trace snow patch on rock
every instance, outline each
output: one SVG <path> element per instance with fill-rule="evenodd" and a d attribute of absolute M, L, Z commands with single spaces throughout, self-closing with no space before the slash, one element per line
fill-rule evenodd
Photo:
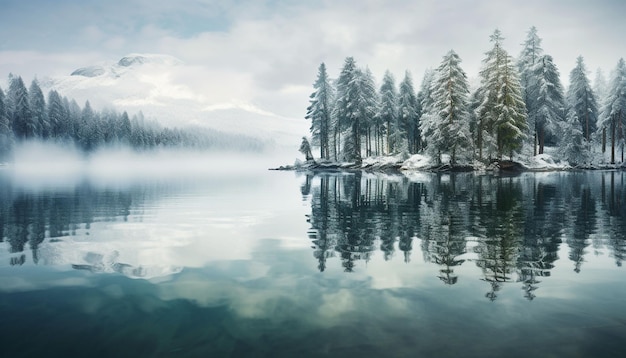
<path fill-rule="evenodd" d="M 406 160 L 404 162 L 400 168 L 402 170 L 422 170 L 430 168 L 432 166 L 431 161 L 432 163 L 431 157 L 429 156 L 418 154 L 414 154 Z"/>
<path fill-rule="evenodd" d="M 530 157 L 526 163 L 522 163 L 530 170 L 564 170 L 571 169 L 571 166 L 567 163 L 559 160 L 555 160 L 551 155 L 543 153 L 545 154 L 540 154 L 533 157 Z"/>

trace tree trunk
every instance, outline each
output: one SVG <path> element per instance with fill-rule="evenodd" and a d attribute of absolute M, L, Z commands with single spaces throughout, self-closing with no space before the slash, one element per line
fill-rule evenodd
<path fill-rule="evenodd" d="M 591 140 L 590 139 L 590 123 L 588 111 L 587 110 L 586 117 L 586 131 L 585 136 L 587 141 Z"/>
<path fill-rule="evenodd" d="M 387 120 L 387 131 L 386 135 L 387 143 L 387 155 L 389 155 L 391 151 L 390 140 L 390 134 L 391 130 L 390 126 L 390 122 L 391 121 Z"/>
<path fill-rule="evenodd" d="M 624 163 L 624 131 L 622 127 L 622 110 L 620 109 L 618 113 L 617 111 L 618 116 L 617 117 L 617 123 L 619 126 L 619 132 L 618 130 L 619 136 L 620 144 L 622 148 L 622 158 L 621 162 Z"/>
<path fill-rule="evenodd" d="M 334 145 L 335 149 L 335 160 L 336 162 L 339 161 L 339 148 L 341 148 L 341 134 L 339 131 L 339 126 L 336 126 L 335 129 L 335 141 Z"/>
<path fill-rule="evenodd" d="M 612 116 L 611 125 L 611 164 L 615 164 L 615 134 L 616 130 L 615 119 L 615 115 Z"/>
<path fill-rule="evenodd" d="M 477 137 L 477 143 L 479 151 L 479 161 L 482 161 L 482 120 L 479 120 L 478 130 Z"/>
<path fill-rule="evenodd" d="M 354 151 L 353 155 L 355 160 L 357 164 L 361 164 L 362 160 L 361 155 L 361 135 L 360 133 L 359 118 L 355 119 L 352 128 L 353 143 L 354 147 L 353 149 Z"/>

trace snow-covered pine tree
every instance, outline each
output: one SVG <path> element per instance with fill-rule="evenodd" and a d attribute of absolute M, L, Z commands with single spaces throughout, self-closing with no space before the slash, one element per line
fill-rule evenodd
<path fill-rule="evenodd" d="M 94 118 L 92 130 L 92 145 L 91 143 L 92 148 L 97 148 L 103 144 L 104 144 L 104 125 L 103 127 L 104 122 L 102 120 L 100 112 L 95 111 L 94 114 Z M 154 141 L 151 141 L 150 144 L 154 144 Z"/>
<path fill-rule="evenodd" d="M 408 153 L 415 154 L 420 149 L 419 117 L 420 105 L 417 99 L 415 92 L 411 75 L 409 71 L 406 71 L 404 78 L 400 84 L 398 103 L 398 113 L 400 122 L 406 130 L 407 143 Z"/>
<path fill-rule="evenodd" d="M 132 129 L 130 119 L 127 112 L 125 110 L 120 117 L 118 122 L 117 131 L 116 135 L 119 141 L 123 144 L 130 144 L 131 140 Z"/>
<path fill-rule="evenodd" d="M 36 124 L 33 120 L 30 107 L 28 90 L 27 90 L 21 77 L 10 76 L 9 89 L 7 95 L 8 112 L 12 127 L 17 139 L 27 139 L 35 136 L 37 128 Z"/>
<path fill-rule="evenodd" d="M 372 136 L 372 130 L 375 126 L 379 106 L 379 98 L 373 75 L 370 69 L 366 67 L 365 71 L 359 71 L 359 96 L 358 107 L 360 122 L 361 135 L 365 140 L 365 149 L 368 156 L 372 154 L 372 148 L 371 144 Z"/>
<path fill-rule="evenodd" d="M 392 74 L 388 71 L 386 71 L 380 88 L 380 98 L 381 98 L 378 115 L 385 126 L 386 140 L 386 154 L 390 154 L 398 149 L 400 145 L 401 136 L 401 128 L 399 128 L 398 113 L 398 94 L 396 93 L 395 80 Z"/>
<path fill-rule="evenodd" d="M 82 110 L 78 104 L 74 99 L 70 100 L 66 97 L 63 97 L 63 101 L 65 109 L 65 113 L 67 114 L 67 122 L 69 131 L 68 135 L 69 134 L 75 143 L 80 143 L 80 138 L 79 134 L 82 121 Z"/>
<path fill-rule="evenodd" d="M 517 64 L 520 76 L 520 83 L 522 87 L 524 101 L 527 109 L 528 117 L 527 121 L 530 128 L 534 133 L 533 138 L 529 138 L 532 143 L 534 155 L 537 155 L 537 144 L 535 116 L 538 112 L 537 108 L 537 97 L 534 95 L 540 91 L 536 88 L 538 85 L 538 80 L 536 77 L 536 66 L 543 55 L 543 50 L 541 46 L 542 39 L 538 36 L 536 27 L 532 26 L 527 33 L 527 37 L 523 44 L 523 48 L 518 58 Z"/>
<path fill-rule="evenodd" d="M 534 119 L 535 128 L 531 128 L 535 134 L 539 147 L 538 154 L 543 154 L 545 141 L 547 134 L 556 135 L 564 119 L 565 104 L 563 91 L 558 70 L 554 64 L 552 57 L 549 55 L 544 55 L 538 59 L 532 73 L 533 81 L 535 84 L 529 94 L 533 99 L 532 106 L 528 111 L 528 116 Z"/>
<path fill-rule="evenodd" d="M 314 84 L 314 91 L 310 96 L 310 104 L 307 110 L 306 119 L 311 119 L 311 125 L 310 129 L 313 141 L 313 143 L 319 145 L 320 149 L 320 157 L 323 159 L 330 159 L 330 140 L 332 128 L 331 127 L 331 121 L 333 98 L 333 89 L 328 76 L 325 63 L 321 63 L 318 70 L 317 78 Z"/>
<path fill-rule="evenodd" d="M 68 131 L 69 133 L 69 126 L 67 122 L 67 115 L 61 98 L 57 91 L 52 90 L 48 92 L 47 111 L 47 117 L 50 129 L 50 137 L 59 140 L 63 138 L 69 138 Z"/>
<path fill-rule="evenodd" d="M 361 162 L 360 141 L 360 121 L 358 107 L 359 93 L 359 71 L 353 57 L 347 57 L 336 84 L 336 100 L 333 112 L 337 122 L 337 141 L 340 146 L 342 135 L 344 138 L 342 159 L 359 163 Z"/>
<path fill-rule="evenodd" d="M 429 149 L 433 154 L 437 154 L 437 162 L 441 159 L 439 153 L 450 153 L 452 165 L 456 162 L 457 153 L 462 153 L 470 157 L 469 153 L 471 144 L 471 137 L 469 129 L 469 106 L 468 102 L 469 88 L 466 75 L 460 66 L 461 58 L 452 50 L 444 56 L 436 72 L 432 85 L 432 97 L 434 101 L 431 109 L 433 122 L 429 129 L 430 135 L 427 140 Z"/>
<path fill-rule="evenodd" d="M 0 162 L 8 154 L 12 147 L 13 141 L 13 135 L 9 119 L 7 114 L 7 110 L 5 101 L 5 97 L 4 93 L 0 87 Z"/>
<path fill-rule="evenodd" d="M 593 90 L 597 103 L 602 103 L 605 97 L 608 85 L 606 78 L 602 69 L 598 68 L 596 72 L 595 78 L 593 82 Z"/>
<path fill-rule="evenodd" d="M 94 138 L 96 130 L 95 129 L 95 115 L 92 109 L 89 101 L 86 101 L 85 105 L 82 110 L 78 129 L 77 133 L 78 139 L 78 143 L 84 150 L 88 151 L 93 149 Z"/>
<path fill-rule="evenodd" d="M 119 115 L 113 110 L 104 110 L 101 115 L 101 119 L 102 123 L 101 127 L 103 131 L 104 143 L 118 143 L 119 141 L 117 137 L 117 124 Z M 161 142 L 162 138 L 159 136 L 158 140 L 158 144 L 162 144 Z"/>
<path fill-rule="evenodd" d="M 605 152 L 605 148 L 607 136 L 610 136 L 611 144 L 611 163 L 615 164 L 615 148 L 618 144 L 622 150 L 622 161 L 623 163 L 624 141 L 624 130 L 626 118 L 626 64 L 623 58 L 619 60 L 615 69 L 612 73 L 611 78 L 607 92 L 607 95 L 598 124 L 598 131 L 601 131 L 602 139 L 602 145 L 603 153 Z"/>
<path fill-rule="evenodd" d="M 494 131 L 496 135 L 497 150 L 498 158 L 501 159 L 504 154 L 508 154 L 512 160 L 513 154 L 522 147 L 522 142 L 527 136 L 528 127 L 526 109 L 522 96 L 522 91 L 516 67 L 514 67 L 512 57 L 505 55 L 503 61 L 501 71 L 502 71 L 499 90 L 496 96 L 497 100 L 495 110 L 497 114 L 497 118 L 494 124 Z"/>
<path fill-rule="evenodd" d="M 33 79 L 29 88 L 29 101 L 31 109 L 32 120 L 36 125 L 36 131 L 35 135 L 42 138 L 48 138 L 50 135 L 50 126 L 48 122 L 45 99 L 42 91 L 36 79 Z"/>
<path fill-rule="evenodd" d="M 579 125 L 585 139 L 589 144 L 591 141 L 591 135 L 595 132 L 598 119 L 598 109 L 596 97 L 587 77 L 587 71 L 585 66 L 583 57 L 579 55 L 575 68 L 570 72 L 569 85 L 566 98 L 567 98 L 568 116 L 574 117 L 579 121 Z"/>
<path fill-rule="evenodd" d="M 497 132 L 495 126 L 500 114 L 498 105 L 500 102 L 499 92 L 501 92 L 504 63 L 508 55 L 502 47 L 503 38 L 500 31 L 497 28 L 490 37 L 490 41 L 493 45 L 492 49 L 486 52 L 482 67 L 479 74 L 480 78 L 480 85 L 476 93 L 476 99 L 479 104 L 476 109 L 476 117 L 478 121 L 476 124 L 476 146 L 478 150 L 478 156 L 479 160 L 483 160 L 483 151 L 484 149 L 490 159 L 497 152 Z"/>
<path fill-rule="evenodd" d="M 477 110 L 481 103 L 482 94 L 480 87 L 474 89 L 470 96 L 469 101 L 469 105 L 470 131 L 472 139 L 473 151 L 473 156 L 476 157 L 479 153 L 476 152 L 477 146 L 482 136 L 481 132 L 479 130 L 481 123 Z"/>
<path fill-rule="evenodd" d="M 428 133 L 432 125 L 433 119 L 433 113 L 432 109 L 434 101 L 432 95 L 432 84 L 434 81 L 436 74 L 435 70 L 429 69 L 425 71 L 419 91 L 417 95 L 417 100 L 421 109 L 419 118 L 420 150 L 424 149 L 428 145 L 427 141 Z"/>
<path fill-rule="evenodd" d="M 302 141 L 300 146 L 299 151 L 304 155 L 307 162 L 314 161 L 314 159 L 309 141 L 306 137 L 302 137 Z"/>
<path fill-rule="evenodd" d="M 561 129 L 562 137 L 559 144 L 560 150 L 559 152 L 562 159 L 566 160 L 570 165 L 575 166 L 582 165 L 589 162 L 590 154 L 588 146 L 588 142 L 585 138 L 581 128 L 577 115 L 570 115 L 561 125 Z"/>

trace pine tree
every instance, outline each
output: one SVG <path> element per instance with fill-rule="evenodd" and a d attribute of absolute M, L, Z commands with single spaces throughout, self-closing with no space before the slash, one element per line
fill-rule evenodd
<path fill-rule="evenodd" d="M 126 111 L 124 111 L 121 116 L 117 128 L 117 137 L 122 144 L 130 144 L 132 131 L 130 119 Z"/>
<path fill-rule="evenodd" d="M 483 148 L 485 148 L 490 157 L 495 150 L 496 145 L 495 137 L 494 126 L 499 114 L 497 110 L 498 99 L 498 95 L 501 85 L 501 70 L 504 60 L 507 55 L 501 45 L 503 39 L 499 30 L 495 30 L 489 39 L 493 44 L 493 48 L 486 53 L 486 57 L 483 61 L 483 67 L 479 73 L 481 83 L 476 94 L 479 104 L 476 110 L 476 115 L 478 119 L 477 130 L 477 141 L 476 145 L 479 151 L 479 160 L 483 159 Z"/>
<path fill-rule="evenodd" d="M 603 153 L 605 152 L 605 148 L 607 133 L 609 130 L 611 139 L 611 163 L 615 164 L 615 148 L 618 144 L 622 149 L 622 161 L 623 163 L 624 141 L 624 121 L 626 121 L 626 64 L 623 58 L 621 58 L 612 74 L 606 98 L 598 125 L 598 129 L 602 134 L 602 143 Z"/>
<path fill-rule="evenodd" d="M 524 101 L 527 109 L 529 126 L 534 133 L 532 140 L 535 156 L 537 152 L 538 139 L 536 130 L 536 120 L 535 116 L 538 112 L 537 97 L 539 81 L 537 77 L 537 71 L 536 67 L 543 56 L 543 50 L 541 46 L 542 39 L 538 36 L 536 27 L 532 26 L 527 33 L 527 37 L 523 45 L 523 49 L 518 59 L 517 65 L 520 73 L 520 83 L 522 87 Z"/>
<path fill-rule="evenodd" d="M 587 71 L 585 66 L 583 56 L 578 56 L 576 67 L 570 73 L 570 82 L 567 93 L 568 117 L 573 117 L 578 121 L 584 137 L 588 144 L 591 140 L 591 134 L 595 132 L 598 118 L 598 108 L 595 96 L 587 77 Z"/>
<path fill-rule="evenodd" d="M 145 131 L 142 120 L 135 115 L 134 114 L 130 122 L 131 123 L 131 127 L 130 144 L 136 149 L 141 149 L 145 148 L 146 144 Z"/>
<path fill-rule="evenodd" d="M 101 117 L 103 134 L 103 138 L 105 143 L 118 143 L 117 132 L 117 128 L 116 128 L 118 120 L 118 114 L 113 110 L 106 110 L 102 112 Z"/>
<path fill-rule="evenodd" d="M 28 90 L 27 90 L 21 77 L 17 77 L 11 76 L 7 98 L 8 98 L 8 112 L 12 127 L 16 137 L 20 139 L 34 138 L 37 128 L 36 124 L 33 120 L 30 107 Z"/>
<path fill-rule="evenodd" d="M 69 114 L 67 113 L 61 97 L 56 90 L 52 90 L 48 93 L 47 114 L 48 121 L 50 128 L 50 137 L 60 140 L 67 140 L 71 138 L 70 132 Z"/>
<path fill-rule="evenodd" d="M 336 85 L 337 96 L 334 108 L 334 114 L 337 120 L 338 142 L 342 142 L 340 137 L 343 131 L 344 136 L 343 151 L 343 159 L 359 163 L 362 161 L 361 156 L 361 145 L 360 140 L 361 130 L 360 126 L 361 122 L 360 114 L 358 109 L 359 99 L 359 72 L 355 61 L 352 57 L 348 57 L 345 61 Z"/>
<path fill-rule="evenodd" d="M 602 103 L 602 101 L 605 97 L 607 88 L 608 86 L 606 78 L 603 71 L 599 67 L 596 72 L 596 76 L 593 82 L 593 91 L 595 95 L 596 101 L 598 103 Z"/>
<path fill-rule="evenodd" d="M 385 127 L 386 139 L 387 146 L 386 151 L 387 154 L 391 154 L 399 148 L 402 135 L 401 132 L 400 123 L 398 119 L 398 95 L 396 91 L 395 80 L 392 74 L 388 71 L 386 71 L 380 88 L 380 96 L 381 100 L 378 115 Z"/>
<path fill-rule="evenodd" d="M 379 97 L 377 92 L 373 75 L 369 68 L 366 68 L 365 71 L 359 71 L 358 82 L 359 91 L 358 110 L 359 112 L 361 136 L 365 137 L 365 143 L 366 155 L 370 156 L 372 153 L 371 143 L 372 135 L 372 130 L 375 126 L 378 113 L 379 103 Z"/>
<path fill-rule="evenodd" d="M 572 115 L 567 117 L 566 121 L 562 123 L 562 127 L 561 130 L 562 136 L 560 144 L 560 156 L 571 165 L 575 166 L 584 164 L 589 161 L 589 151 L 587 143 L 588 143 L 584 136 L 577 116 Z"/>
<path fill-rule="evenodd" d="M 460 66 L 461 59 L 453 50 L 444 56 L 442 62 L 436 71 L 436 75 L 432 84 L 432 94 L 434 101 L 432 108 L 432 116 L 434 120 L 429 130 L 428 145 L 432 152 L 438 154 L 447 152 L 451 154 L 451 164 L 456 163 L 457 152 L 469 153 L 471 138 L 469 127 L 468 97 L 469 93 L 467 76 Z M 439 162 L 441 156 L 437 155 Z"/>
<path fill-rule="evenodd" d="M 319 67 L 317 79 L 313 86 L 315 90 L 310 97 L 310 105 L 307 109 L 307 114 L 305 118 L 311 120 L 311 125 L 310 129 L 314 143 L 320 145 L 320 157 L 323 159 L 330 159 L 330 153 L 331 121 L 333 98 L 333 89 L 327 74 L 325 63 L 321 63 Z"/>
<path fill-rule="evenodd" d="M 13 135 L 9 119 L 7 114 L 7 110 L 5 102 L 5 97 L 4 93 L 0 87 L 0 161 L 8 154 L 12 147 L 13 143 Z"/>
<path fill-rule="evenodd" d="M 427 146 L 427 140 L 433 119 L 433 113 L 432 109 L 434 101 L 432 95 L 432 85 L 435 75 L 435 70 L 428 69 L 425 73 L 420 86 L 420 90 L 417 95 L 417 100 L 420 107 L 419 125 L 420 143 L 420 150 Z"/>
<path fill-rule="evenodd" d="M 420 147 L 419 118 L 420 105 L 416 96 L 410 72 L 406 70 L 404 78 L 400 84 L 398 106 L 398 111 L 400 122 L 406 130 L 407 146 L 409 153 L 413 154 L 417 153 Z"/>
<path fill-rule="evenodd" d="M 302 141 L 299 150 L 303 155 L 304 153 L 307 162 L 312 161 L 314 161 L 313 155 L 311 149 L 309 142 L 306 137 L 302 137 Z"/>
<path fill-rule="evenodd" d="M 48 138 L 50 135 L 50 127 L 47 116 L 45 99 L 42 91 L 36 79 L 31 82 L 29 89 L 29 101 L 31 110 L 32 120 L 36 126 L 36 131 L 35 135 L 44 138 Z"/>
<path fill-rule="evenodd" d="M 79 145 L 86 151 L 93 149 L 94 139 L 93 140 L 95 129 L 95 115 L 88 100 L 86 102 L 81 114 L 79 125 L 77 133 Z"/>
<path fill-rule="evenodd" d="M 543 154 L 546 134 L 556 135 L 559 128 L 564 120 L 564 111 L 565 105 L 563 91 L 558 70 L 554 64 L 552 57 L 548 55 L 544 55 L 539 58 L 533 70 L 532 76 L 536 85 L 532 86 L 532 90 L 529 94 L 534 99 L 531 109 L 528 109 L 528 116 L 534 118 L 533 122 L 535 126 L 533 130 L 537 139 L 539 147 L 538 154 Z"/>
<path fill-rule="evenodd" d="M 517 69 L 513 67 L 512 60 L 501 45 L 503 39 L 499 30 L 495 30 L 490 39 L 494 47 L 486 53 L 486 57 L 483 61 L 483 67 L 480 72 L 481 84 L 476 95 L 480 103 L 476 110 L 476 115 L 479 121 L 477 125 L 477 145 L 479 152 L 479 159 L 482 159 L 483 146 L 489 155 L 496 153 L 499 159 L 506 153 L 512 156 L 513 152 L 521 149 L 522 140 L 526 137 L 527 119 L 525 104 L 522 97 L 522 89 L 518 78 Z"/>
<path fill-rule="evenodd" d="M 521 148 L 523 139 L 527 137 L 526 132 L 528 130 L 526 108 L 522 96 L 522 91 L 517 74 L 517 70 L 512 64 L 512 60 L 509 56 L 505 56 L 502 71 L 502 75 L 500 89 L 497 95 L 497 105 L 495 106 L 498 116 L 494 125 L 499 159 L 505 154 L 509 154 L 509 157 L 512 159 L 514 152 Z"/>
<path fill-rule="evenodd" d="M 70 100 L 65 97 L 63 99 L 67 121 L 68 134 L 72 140 L 76 143 L 80 143 L 80 129 L 82 122 L 82 110 L 78 104 L 74 99 Z"/>

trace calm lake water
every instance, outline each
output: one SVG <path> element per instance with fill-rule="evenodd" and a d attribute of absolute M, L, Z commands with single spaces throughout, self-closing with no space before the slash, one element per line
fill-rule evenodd
<path fill-rule="evenodd" d="M 310 175 L 260 170 L 254 173 L 95 180 L 88 178 L 66 181 L 26 180 L 7 168 L 0 170 L 0 347 L 3 357 L 197 357 L 626 357 L 626 193 L 623 172 L 527 173 L 512 177 L 470 174 L 414 174 L 410 178 L 359 173 Z"/>

